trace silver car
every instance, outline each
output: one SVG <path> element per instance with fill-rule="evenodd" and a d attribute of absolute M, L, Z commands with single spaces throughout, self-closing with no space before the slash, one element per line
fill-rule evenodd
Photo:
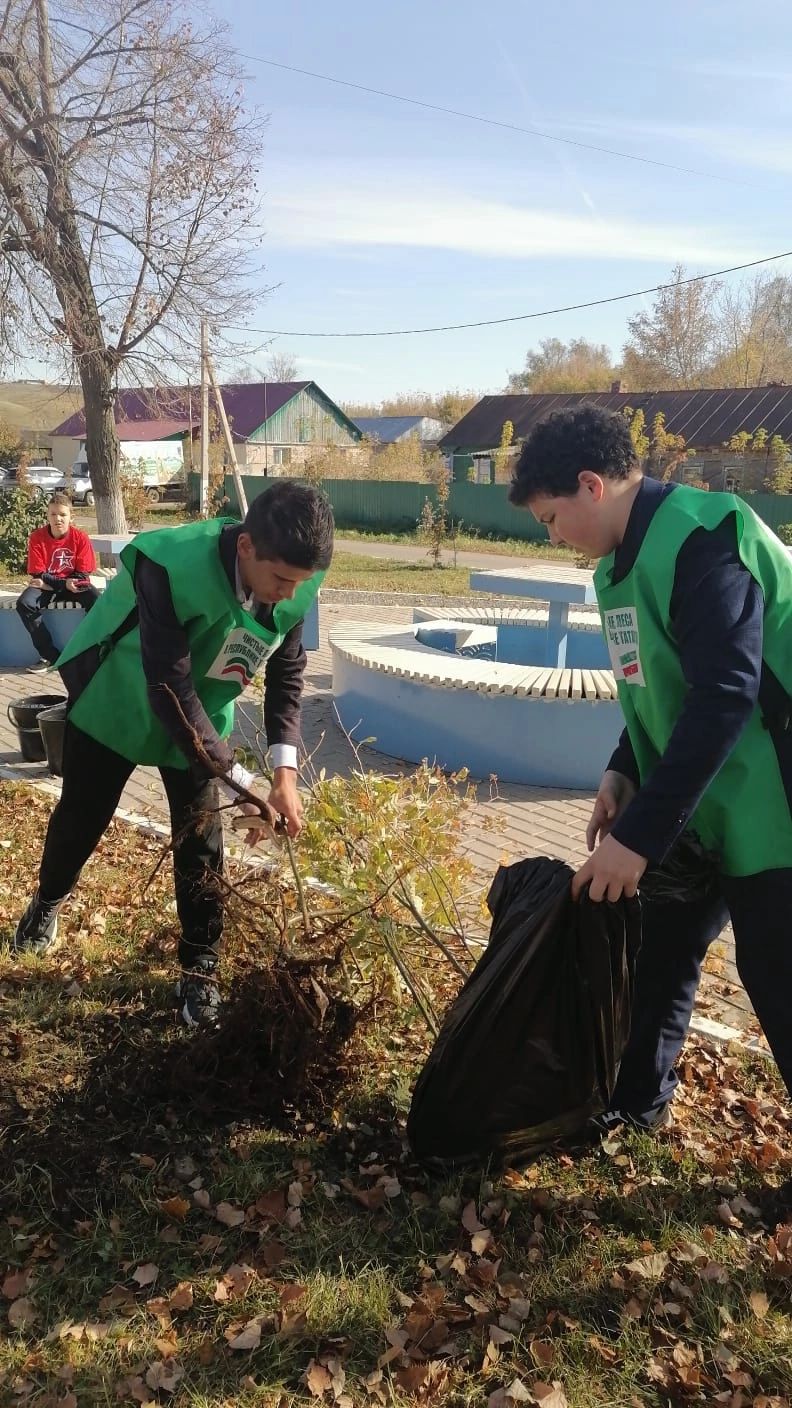
<path fill-rule="evenodd" d="M 30 486 L 41 490 L 46 493 L 51 493 L 62 486 L 63 478 L 62 472 L 53 466 L 39 465 L 29 465 L 24 472 L 24 479 Z M 3 476 L 0 482 L 0 488 L 16 488 L 19 482 L 18 475 L 18 467 L 13 467 L 2 472 Z"/>

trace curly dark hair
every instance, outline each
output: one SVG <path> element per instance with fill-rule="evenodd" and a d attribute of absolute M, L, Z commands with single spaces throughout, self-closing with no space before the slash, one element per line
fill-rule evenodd
<path fill-rule="evenodd" d="M 315 488 L 286 479 L 277 480 L 250 504 L 243 526 L 251 537 L 257 558 L 279 560 L 293 567 L 315 571 L 328 568 L 333 556 L 334 523 L 331 505 L 325 495 Z"/>
<path fill-rule="evenodd" d="M 535 426 L 526 440 L 512 474 L 509 498 L 514 505 L 523 505 L 536 495 L 571 496 L 578 491 L 580 471 L 589 470 L 609 479 L 626 479 L 636 467 L 637 462 L 628 423 L 622 414 L 586 402 L 576 407 L 553 412 Z"/>

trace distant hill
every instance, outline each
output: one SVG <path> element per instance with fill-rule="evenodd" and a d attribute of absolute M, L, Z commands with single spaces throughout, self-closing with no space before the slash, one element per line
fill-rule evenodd
<path fill-rule="evenodd" d="M 25 380 L 12 382 L 0 382 L 0 417 L 20 431 L 35 432 L 40 436 L 45 436 L 69 416 L 81 408 L 83 399 L 80 388 L 48 383 L 41 381 Z"/>

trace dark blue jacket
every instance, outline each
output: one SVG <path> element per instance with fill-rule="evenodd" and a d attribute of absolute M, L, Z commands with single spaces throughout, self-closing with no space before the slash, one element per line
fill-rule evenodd
<path fill-rule="evenodd" d="M 705 791 L 734 748 L 754 708 L 759 706 L 774 738 L 788 795 L 792 802 L 792 735 L 789 730 L 789 700 L 763 661 L 763 592 L 738 556 L 734 516 L 730 515 L 716 530 L 695 529 L 678 553 L 670 610 L 671 625 L 689 691 L 664 755 L 612 831 L 616 840 L 652 861 L 661 860 L 681 833 Z M 651 520 L 665 497 L 677 487 L 646 478 L 635 500 L 624 538 L 615 556 L 612 581 L 621 581 L 632 570 Z M 638 767 L 625 729 L 608 766 L 638 783 Z"/>

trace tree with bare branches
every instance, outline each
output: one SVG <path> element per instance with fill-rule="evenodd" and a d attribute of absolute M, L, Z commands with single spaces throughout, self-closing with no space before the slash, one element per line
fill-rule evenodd
<path fill-rule="evenodd" d="M 196 366 L 199 317 L 218 323 L 239 322 L 246 310 L 257 235 L 254 166 L 263 122 L 243 107 L 238 60 L 218 23 L 195 26 L 185 0 L 51 0 L 0 0 L 0 329 L 5 352 L 12 359 L 36 355 L 51 363 L 61 358 L 73 363 L 83 391 L 87 450 L 101 530 L 125 530 L 114 409 L 117 387 L 124 382 L 174 383 Z"/>

